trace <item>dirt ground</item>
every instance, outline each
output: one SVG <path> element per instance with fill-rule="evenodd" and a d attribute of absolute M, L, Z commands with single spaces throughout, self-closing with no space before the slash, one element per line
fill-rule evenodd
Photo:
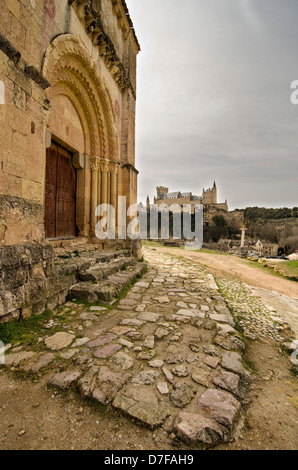
<path fill-rule="evenodd" d="M 297 433 L 298 421 L 298 382 L 290 370 L 289 359 L 280 353 L 277 345 L 271 342 L 259 342 L 252 342 L 246 353 L 246 357 L 253 365 L 253 369 L 252 402 L 248 407 L 244 419 L 243 428 L 239 433 L 235 441 L 229 445 L 220 445 L 217 450 L 296 450 L 298 446 L 298 437 Z"/>
<path fill-rule="evenodd" d="M 220 275 L 224 277 L 233 279 L 247 283 L 253 286 L 259 287 L 271 290 L 294 298 L 298 298 L 298 283 L 288 280 L 265 271 L 257 267 L 251 266 L 246 260 L 229 255 L 186 251 L 168 248 L 156 247 L 157 250 L 165 251 L 174 255 L 187 258 L 208 268 L 212 273 Z"/>

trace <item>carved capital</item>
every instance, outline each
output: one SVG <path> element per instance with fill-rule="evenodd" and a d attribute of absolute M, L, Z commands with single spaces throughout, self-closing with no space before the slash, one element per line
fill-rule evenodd
<path fill-rule="evenodd" d="M 99 171 L 100 167 L 100 158 L 98 157 L 91 157 L 90 160 L 90 167 L 91 171 Z"/>
<path fill-rule="evenodd" d="M 108 161 L 105 161 L 101 160 L 100 165 L 100 171 L 103 173 L 108 173 L 110 169 L 110 166 Z"/>
<path fill-rule="evenodd" d="M 113 162 L 115 161 L 111 162 L 110 167 L 110 171 L 112 174 L 116 174 L 117 175 L 119 173 L 120 165 L 118 162 Z"/>

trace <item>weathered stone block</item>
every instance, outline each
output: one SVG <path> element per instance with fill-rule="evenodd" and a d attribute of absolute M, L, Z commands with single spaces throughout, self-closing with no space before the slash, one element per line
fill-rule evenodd
<path fill-rule="evenodd" d="M 59 388 L 60 389 L 65 390 L 69 389 L 72 384 L 73 383 L 80 377 L 81 373 L 81 371 L 73 370 L 72 371 L 68 371 L 60 373 L 57 374 L 50 378 L 48 382 L 48 385 Z"/>
<path fill-rule="evenodd" d="M 180 383 L 174 384 L 174 389 L 170 396 L 170 401 L 173 406 L 177 408 L 182 408 L 189 404 L 193 399 L 195 397 L 196 391 L 195 387 L 182 382 L 182 383 L 178 382 Z"/>
<path fill-rule="evenodd" d="M 94 356 L 100 359 L 104 359 L 109 357 L 113 355 L 119 351 L 121 348 L 122 350 L 122 346 L 118 344 L 109 344 L 107 345 L 102 347 L 94 352 Z"/>
<path fill-rule="evenodd" d="M 174 425 L 173 430 L 180 439 L 190 445 L 199 444 L 215 445 L 220 441 L 224 439 L 224 434 L 221 428 L 218 423 L 214 420 L 203 416 L 199 414 L 187 413 L 180 413 Z"/>
<path fill-rule="evenodd" d="M 69 346 L 73 341 L 75 337 L 74 335 L 68 333 L 60 332 L 46 339 L 45 340 L 45 345 L 50 349 L 54 351 L 63 349 Z"/>
<path fill-rule="evenodd" d="M 224 426 L 228 428 L 232 432 L 236 418 L 241 406 L 238 400 L 228 393 L 224 392 L 214 389 L 208 389 L 200 398 L 198 401 L 198 407 L 201 412 L 204 412 L 207 417 L 211 417 Z"/>
<path fill-rule="evenodd" d="M 145 386 L 131 386 L 126 388 L 126 390 L 119 392 L 114 401 L 113 406 L 145 424 L 153 428 L 162 424 L 170 413 L 167 408 L 161 401 L 153 390 Z"/>

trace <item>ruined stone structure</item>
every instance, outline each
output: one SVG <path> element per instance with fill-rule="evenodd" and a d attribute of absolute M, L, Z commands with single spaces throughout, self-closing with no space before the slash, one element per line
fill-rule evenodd
<path fill-rule="evenodd" d="M 138 172 L 135 167 L 136 57 L 140 48 L 126 4 L 124 0 L 0 0 L 0 150 L 0 239 L 2 267 L 9 246 L 9 256 L 20 262 L 25 244 L 45 244 L 45 241 L 71 239 L 73 243 L 99 243 L 99 248 L 128 249 L 126 241 L 100 244 L 94 234 L 98 219 L 95 214 L 97 205 L 105 203 L 112 204 L 117 215 L 118 196 L 127 196 L 127 207 L 136 202 Z M 7 299 L 2 299 L 0 315 L 9 311 Z M 2 283 L 7 278 L 2 271 Z"/>

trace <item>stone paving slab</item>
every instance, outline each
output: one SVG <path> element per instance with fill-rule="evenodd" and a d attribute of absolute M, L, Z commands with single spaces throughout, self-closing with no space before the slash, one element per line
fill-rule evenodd
<path fill-rule="evenodd" d="M 46 339 L 45 340 L 45 345 L 50 349 L 54 351 L 56 350 L 60 350 L 65 348 L 71 344 L 75 337 L 74 335 L 67 333 L 60 332 Z"/>
<path fill-rule="evenodd" d="M 113 403 L 114 407 L 126 413 L 130 416 L 153 428 L 163 424 L 166 418 L 169 416 L 170 412 L 165 403 L 158 396 L 156 392 L 146 386 L 142 385 L 143 386 L 130 386 L 128 387 L 117 395 Z"/>

